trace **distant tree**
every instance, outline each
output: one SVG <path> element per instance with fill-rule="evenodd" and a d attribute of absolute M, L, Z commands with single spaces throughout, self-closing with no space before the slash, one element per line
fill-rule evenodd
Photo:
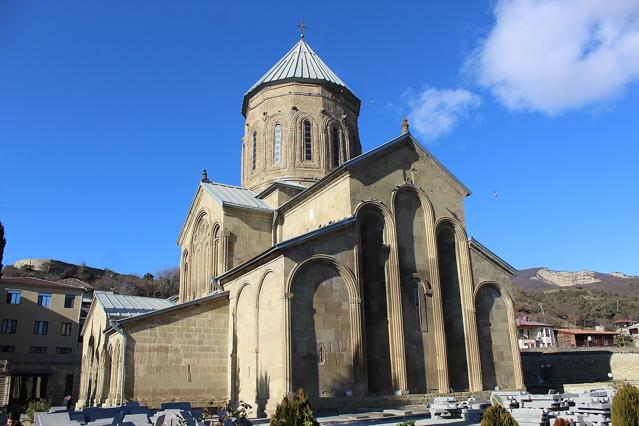
<path fill-rule="evenodd" d="M 144 281 L 145 280 L 152 281 L 154 280 L 154 278 L 153 274 L 152 274 L 148 272 L 143 276 Z"/>
<path fill-rule="evenodd" d="M 4 235 L 4 226 L 1 221 L 0 224 L 0 277 L 2 276 L 2 272 L 3 266 L 2 262 L 3 262 L 4 249 L 6 245 L 6 239 Z"/>
<path fill-rule="evenodd" d="M 634 346 L 634 340 L 632 336 L 623 334 L 618 334 L 620 335 L 615 335 L 613 339 L 615 347 L 616 346 L 620 346 L 624 347 L 629 346 Z"/>

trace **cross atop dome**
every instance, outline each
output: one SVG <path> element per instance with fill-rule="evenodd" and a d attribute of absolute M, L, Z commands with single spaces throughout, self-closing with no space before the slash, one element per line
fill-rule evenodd
<path fill-rule="evenodd" d="M 304 31 L 309 28 L 305 25 L 304 21 L 301 21 L 301 23 L 297 25 L 300 30 L 300 38 L 304 38 Z"/>

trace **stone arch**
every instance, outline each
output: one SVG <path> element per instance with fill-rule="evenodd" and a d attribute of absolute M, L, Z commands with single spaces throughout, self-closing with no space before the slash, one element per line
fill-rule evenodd
<path fill-rule="evenodd" d="M 221 265 L 221 231 L 219 223 L 215 222 L 213 226 L 212 236 L 211 234 L 212 241 L 211 260 L 210 258 L 211 266 L 211 271 L 210 275 L 211 277 L 220 275 L 223 271 L 223 265 Z"/>
<path fill-rule="evenodd" d="M 325 116 L 322 123 L 322 136 L 324 149 L 325 167 L 327 171 L 337 167 L 348 160 L 347 143 L 346 131 L 344 126 L 336 119 L 329 116 Z M 334 127 L 338 132 L 338 152 L 339 160 L 338 164 L 334 164 L 334 156 L 333 131 Z"/>
<path fill-rule="evenodd" d="M 289 156 L 287 147 L 290 143 L 290 118 L 289 114 L 281 113 L 275 113 L 267 118 L 264 128 L 265 152 L 265 157 L 267 160 L 267 170 L 276 170 L 288 168 Z M 276 164 L 274 160 L 275 146 L 275 128 L 278 123 L 281 127 L 281 148 L 280 152 L 281 160 L 279 164 Z"/>
<path fill-rule="evenodd" d="M 393 325 L 389 320 L 392 307 L 388 300 L 392 297 L 390 288 L 391 272 L 389 268 L 391 253 L 391 246 L 390 241 L 394 241 L 394 225 L 389 211 L 383 204 L 376 202 L 368 202 L 358 206 L 356 211 L 357 219 L 357 232 L 359 237 L 358 252 L 358 258 L 360 265 L 361 290 L 363 305 L 363 315 L 367 373 L 368 392 L 376 394 L 390 393 L 396 388 L 392 348 Z"/>
<path fill-rule="evenodd" d="M 233 336 L 234 358 L 235 362 L 233 373 L 235 377 L 234 388 L 234 394 L 237 400 L 250 401 L 255 401 L 256 368 L 255 366 L 256 354 L 255 352 L 254 313 L 255 302 L 251 299 L 254 297 L 253 290 L 253 286 L 248 282 L 244 282 L 239 288 L 235 298 L 235 302 L 233 310 L 233 325 L 234 331 Z"/>
<path fill-rule="evenodd" d="M 255 120 L 255 123 L 252 122 L 246 135 L 248 139 L 244 144 L 245 149 L 244 158 L 246 166 L 245 169 L 247 177 L 257 174 L 263 170 L 262 166 L 264 157 L 263 155 L 265 143 L 265 131 L 263 126 L 261 120 Z M 255 169 L 252 168 L 253 156 L 253 135 L 256 134 L 255 163 Z"/>
<path fill-rule="evenodd" d="M 464 293 L 462 289 L 460 246 L 463 242 L 458 239 L 458 230 L 459 226 L 453 219 L 443 218 L 438 221 L 436 225 L 437 256 L 442 300 L 442 306 L 444 326 L 446 341 L 446 348 L 449 382 L 449 386 L 455 391 L 468 390 L 470 386 L 468 361 L 467 356 L 467 341 L 464 313 Z"/>
<path fill-rule="evenodd" d="M 281 281 L 277 282 L 277 276 L 272 270 L 268 269 L 261 276 L 257 290 L 255 324 L 256 336 L 257 370 L 256 381 L 258 414 L 262 414 L 270 400 L 278 400 L 285 392 L 284 384 L 282 379 L 284 371 L 282 338 L 284 334 L 284 324 L 282 320 L 284 316 L 283 290 Z"/>
<path fill-rule="evenodd" d="M 219 226 L 218 222 L 213 222 L 212 218 L 207 209 L 202 209 L 197 215 L 192 229 L 189 254 L 190 258 L 188 283 L 187 292 L 187 299 L 191 300 L 201 296 L 207 294 L 210 287 L 209 281 L 214 269 L 213 251 L 214 249 L 214 239 L 213 234 Z"/>
<path fill-rule="evenodd" d="M 93 365 L 95 350 L 95 337 L 91 334 L 89 338 L 87 347 L 86 366 L 86 372 L 84 392 L 83 396 L 85 401 L 85 406 L 90 406 L 92 401 L 91 402 L 91 397 L 95 383 L 93 379 L 94 365 Z"/>
<path fill-rule="evenodd" d="M 119 339 L 113 344 L 111 345 L 112 351 L 112 356 L 110 380 L 109 405 L 115 405 L 120 402 L 120 372 L 121 364 L 121 345 Z"/>
<path fill-rule="evenodd" d="M 294 389 L 293 384 L 292 322 L 292 309 L 291 302 L 293 298 L 292 287 L 298 272 L 307 266 L 317 262 L 324 263 L 337 270 L 339 274 L 344 280 L 348 293 L 350 305 L 351 333 L 351 349 L 354 373 L 355 387 L 354 394 L 362 395 L 366 393 L 365 370 L 365 360 L 362 336 L 361 299 L 360 292 L 355 275 L 351 269 L 330 255 L 315 255 L 296 265 L 285 283 L 285 301 L 284 310 L 286 340 L 285 361 L 286 369 L 285 373 L 286 391 L 291 393 Z"/>
<path fill-rule="evenodd" d="M 433 232 L 432 207 L 429 203 L 424 203 L 419 193 L 414 187 L 405 185 L 399 188 L 393 194 L 393 205 L 396 222 L 401 286 L 403 325 L 408 388 L 411 393 L 435 392 L 439 390 L 437 338 L 434 324 L 433 292 L 431 284 L 432 266 L 429 254 L 432 250 L 432 242 L 429 234 Z"/>
<path fill-rule="evenodd" d="M 112 354 L 108 347 L 104 349 L 102 359 L 102 365 L 100 370 L 102 374 L 101 388 L 100 397 L 100 402 L 104 402 L 108 397 L 110 386 L 110 379 L 112 359 Z"/>
<path fill-rule="evenodd" d="M 479 344 L 479 352 L 481 364 L 482 383 L 486 390 L 493 390 L 497 385 L 502 389 L 511 389 L 523 387 L 523 381 L 514 321 L 515 316 L 513 299 L 509 291 L 496 282 L 487 281 L 479 284 L 475 289 L 473 295 Z"/>
<path fill-rule="evenodd" d="M 305 167 L 318 168 L 323 162 L 323 151 L 320 147 L 321 143 L 321 132 L 316 119 L 311 114 L 300 112 L 295 116 L 295 162 L 298 165 L 302 165 Z M 305 158 L 304 123 L 307 119 L 310 123 L 311 127 L 311 160 L 306 160 Z"/>
<path fill-rule="evenodd" d="M 190 285 L 190 261 L 189 250 L 185 248 L 182 255 L 182 261 L 180 277 L 181 282 L 180 289 L 180 301 L 183 302 L 186 300 L 186 296 Z"/>
<path fill-rule="evenodd" d="M 292 388 L 302 387 L 313 397 L 345 396 L 354 391 L 357 379 L 356 373 L 359 349 L 357 332 L 359 311 L 356 301 L 357 291 L 352 274 L 347 273 L 347 268 L 329 256 L 313 257 L 298 265 L 292 273 L 288 285 L 292 298 L 290 309 L 291 364 L 295 366 L 292 376 Z"/>
<path fill-rule="evenodd" d="M 108 356 L 108 352 L 104 346 L 100 351 L 99 363 L 97 381 L 97 387 L 96 396 L 95 400 L 96 404 L 100 404 L 105 400 L 105 396 L 108 392 L 108 384 L 109 376 L 108 367 L 110 363 Z"/>
<path fill-rule="evenodd" d="M 87 406 L 88 402 L 86 395 L 86 391 L 88 380 L 89 373 L 88 370 L 88 361 L 87 363 L 88 355 L 84 354 L 81 361 L 81 376 L 79 394 L 79 403 L 83 406 Z"/>

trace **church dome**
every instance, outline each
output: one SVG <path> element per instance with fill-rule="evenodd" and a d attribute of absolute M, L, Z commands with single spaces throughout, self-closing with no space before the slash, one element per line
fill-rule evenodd
<path fill-rule="evenodd" d="M 343 163 L 361 154 L 361 147 L 357 123 L 361 102 L 344 83 L 309 46 L 303 36 L 290 50 L 244 94 L 242 113 L 246 121 L 242 147 L 241 181 L 244 188 L 260 192 L 276 182 L 305 187 L 310 186 Z"/>
<path fill-rule="evenodd" d="M 249 99 L 265 86 L 290 82 L 312 83 L 325 85 L 339 91 L 352 98 L 352 101 L 359 107 L 360 101 L 347 86 L 328 66 L 313 50 L 302 36 L 298 42 L 270 69 L 245 93 L 243 103 L 242 112 L 245 117 Z"/>

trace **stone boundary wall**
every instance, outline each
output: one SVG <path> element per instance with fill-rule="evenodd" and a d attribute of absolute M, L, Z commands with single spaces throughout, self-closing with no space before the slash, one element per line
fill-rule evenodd
<path fill-rule="evenodd" d="M 569 350 L 552 349 L 529 351 L 522 351 L 521 356 L 525 387 L 532 392 L 546 392 L 550 389 L 563 391 L 563 385 L 611 381 L 607 374 L 611 373 L 615 382 L 626 381 L 639 382 L 639 351 L 634 348 L 573 348 Z"/>

